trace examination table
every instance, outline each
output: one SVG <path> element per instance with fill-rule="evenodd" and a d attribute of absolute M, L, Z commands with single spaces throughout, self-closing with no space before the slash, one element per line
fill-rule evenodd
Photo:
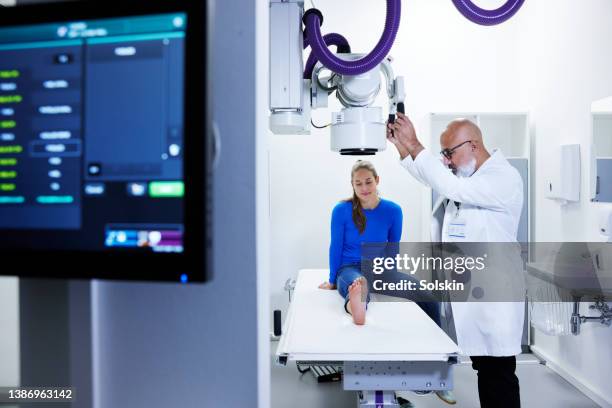
<path fill-rule="evenodd" d="M 385 407 L 398 406 L 394 391 L 402 390 L 425 391 L 449 390 L 453 388 L 453 365 L 457 362 L 458 346 L 421 309 L 416 303 L 403 301 L 371 301 L 368 306 L 365 326 L 354 325 L 351 316 L 343 310 L 344 301 L 337 291 L 319 289 L 318 285 L 328 279 L 328 270 L 306 269 L 299 271 L 292 301 L 290 305 L 276 353 L 277 364 L 285 365 L 289 359 L 301 365 L 343 365 L 343 388 L 348 391 L 358 391 L 357 403 L 359 407 Z"/>

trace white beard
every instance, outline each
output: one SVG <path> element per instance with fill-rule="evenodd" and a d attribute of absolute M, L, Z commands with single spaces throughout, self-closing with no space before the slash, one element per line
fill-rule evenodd
<path fill-rule="evenodd" d="M 475 172 L 476 168 L 476 159 L 472 158 L 469 163 L 463 166 L 461 166 L 457 167 L 457 176 L 460 177 L 465 177 L 463 178 L 469 177 Z"/>

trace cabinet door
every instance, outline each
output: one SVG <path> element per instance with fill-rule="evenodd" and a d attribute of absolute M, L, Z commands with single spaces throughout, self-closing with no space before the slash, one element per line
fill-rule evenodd
<path fill-rule="evenodd" d="M 595 197 L 592 201 L 601 202 L 612 202 L 612 158 L 597 158 L 596 161 L 597 172 L 596 191 Z"/>

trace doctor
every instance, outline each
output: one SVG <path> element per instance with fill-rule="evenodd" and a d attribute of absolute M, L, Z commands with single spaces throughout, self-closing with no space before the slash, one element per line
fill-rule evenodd
<path fill-rule="evenodd" d="M 519 221 L 523 203 L 523 189 L 521 177 L 498 150 L 489 153 L 484 146 L 481 131 L 475 124 L 467 120 L 452 121 L 440 137 L 442 161 L 419 142 L 412 122 L 404 115 L 398 112 L 398 117 L 394 124 L 388 124 L 387 137 L 396 147 L 400 155 L 401 164 L 417 180 L 433 189 L 441 196 L 434 208 L 434 220 L 432 224 L 432 241 L 453 242 L 516 242 Z M 452 307 L 458 344 L 463 354 L 471 356 L 473 368 L 477 371 L 479 395 L 481 407 L 520 407 L 519 381 L 515 374 L 516 356 L 521 353 L 521 342 L 524 319 L 524 304 L 519 302 L 478 303 L 474 302 L 453 302 Z M 462 219 L 460 223 L 454 222 L 458 216 Z"/>

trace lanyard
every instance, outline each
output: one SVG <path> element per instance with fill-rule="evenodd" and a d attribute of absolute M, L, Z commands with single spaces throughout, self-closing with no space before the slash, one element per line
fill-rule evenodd
<path fill-rule="evenodd" d="M 459 215 L 460 209 L 462 204 L 461 202 L 453 201 L 457 209 L 456 214 L 455 212 L 455 217 L 456 219 Z M 445 207 L 446 208 L 450 202 L 450 201 L 451 200 L 447 199 L 444 205 Z"/>
<path fill-rule="evenodd" d="M 461 208 L 461 204 L 463 203 L 455 201 L 454 202 L 454 203 L 457 208 L 457 210 L 455 214 L 455 218 L 456 218 L 460 215 L 459 214 Z"/>

